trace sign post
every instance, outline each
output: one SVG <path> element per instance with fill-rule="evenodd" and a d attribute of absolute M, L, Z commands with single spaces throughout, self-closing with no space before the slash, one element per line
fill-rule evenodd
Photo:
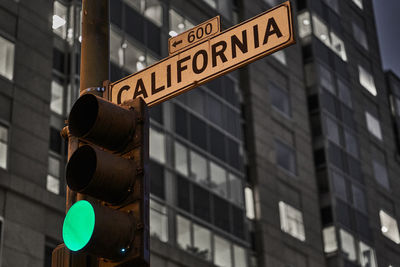
<path fill-rule="evenodd" d="M 176 53 L 139 72 L 133 74 L 111 84 L 109 90 L 109 101 L 120 105 L 124 101 L 142 97 L 149 107 L 160 103 L 234 70 L 295 43 L 290 1 L 287 1 L 259 15 L 211 37 Z M 189 36 L 186 31 L 183 36 Z"/>

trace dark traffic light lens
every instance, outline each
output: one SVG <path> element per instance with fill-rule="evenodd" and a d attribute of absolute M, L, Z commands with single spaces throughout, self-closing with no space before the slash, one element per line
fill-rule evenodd
<path fill-rule="evenodd" d="M 64 221 L 62 233 L 64 242 L 67 248 L 73 251 L 78 251 L 84 248 L 91 238 L 94 230 L 95 224 L 95 213 L 93 207 L 87 200 L 82 200 L 75 203 L 69 210 L 66 216 Z"/>

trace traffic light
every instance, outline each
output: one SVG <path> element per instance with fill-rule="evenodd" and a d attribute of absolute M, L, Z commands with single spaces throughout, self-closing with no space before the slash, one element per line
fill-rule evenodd
<path fill-rule="evenodd" d="M 71 110 L 68 121 L 68 126 L 70 133 L 81 141 L 79 148 L 72 154 L 66 168 L 66 180 L 70 189 L 80 194 L 80 200 L 70 207 L 66 215 L 63 226 L 63 239 L 67 248 L 74 253 L 86 253 L 96 256 L 102 264 L 98 266 L 131 266 L 137 262 L 144 266 L 149 266 L 149 182 L 147 178 L 148 159 L 149 131 L 147 106 L 141 98 L 125 102 L 121 105 L 117 105 L 91 94 L 85 94 L 78 99 Z"/>

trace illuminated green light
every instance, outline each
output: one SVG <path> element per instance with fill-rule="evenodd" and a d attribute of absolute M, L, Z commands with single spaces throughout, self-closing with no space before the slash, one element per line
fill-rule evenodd
<path fill-rule="evenodd" d="M 90 240 L 92 236 L 95 224 L 95 214 L 94 210 L 92 206 L 87 200 L 82 200 L 75 203 L 69 210 L 64 220 L 63 229 L 62 233 L 64 242 L 67 248 L 73 251 L 78 251 L 85 247 Z"/>

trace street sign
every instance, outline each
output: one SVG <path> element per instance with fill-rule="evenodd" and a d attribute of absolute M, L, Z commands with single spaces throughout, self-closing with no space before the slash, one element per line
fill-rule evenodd
<path fill-rule="evenodd" d="M 128 76 L 110 85 L 109 98 L 112 102 L 119 104 L 127 100 L 142 97 L 149 107 L 155 105 L 225 74 L 290 45 L 295 43 L 290 1 L 287 1 L 276 7 L 214 36 L 200 42 L 196 45 L 183 50 L 176 54 L 170 56 L 143 70 Z"/>
<path fill-rule="evenodd" d="M 220 32 L 220 18 L 221 17 L 217 16 L 207 21 L 202 23 L 197 26 L 178 35 L 169 39 L 169 54 L 171 55 L 189 46 L 192 46 L 200 41 L 210 37 Z"/>

